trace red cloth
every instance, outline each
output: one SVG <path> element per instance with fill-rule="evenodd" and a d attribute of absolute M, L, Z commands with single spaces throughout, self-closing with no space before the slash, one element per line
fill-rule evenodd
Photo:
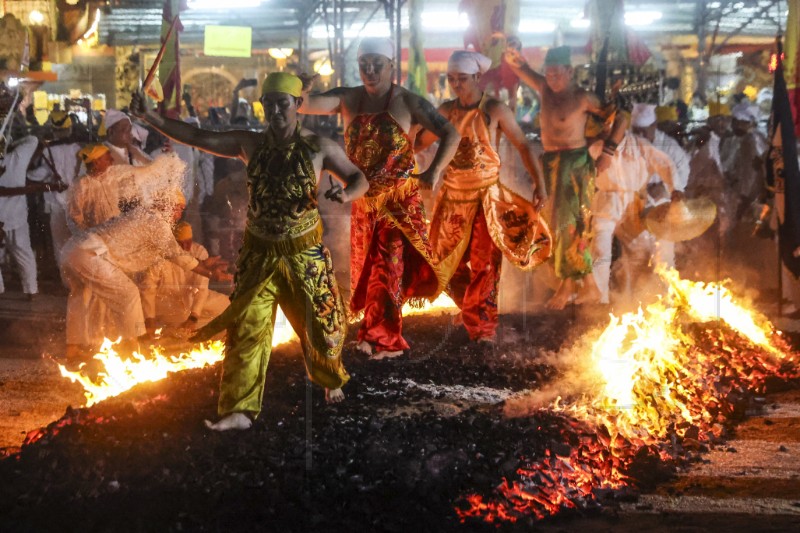
<path fill-rule="evenodd" d="M 503 253 L 494 243 L 490 235 L 483 210 L 479 209 L 474 220 L 470 242 L 448 286 L 448 293 L 461 310 L 462 320 L 471 340 L 486 338 L 494 338 L 498 322 L 498 289 L 500 278 Z"/>
<path fill-rule="evenodd" d="M 376 351 L 394 351 L 407 350 L 409 346 L 402 336 L 402 309 L 404 298 L 402 281 L 404 269 L 404 238 L 402 232 L 384 221 L 378 221 L 373 232 L 374 237 L 372 246 L 368 253 L 367 262 L 369 266 L 365 270 L 368 274 L 366 284 L 366 296 L 364 306 L 364 316 L 358 334 L 358 342 L 366 341 L 373 345 Z"/>

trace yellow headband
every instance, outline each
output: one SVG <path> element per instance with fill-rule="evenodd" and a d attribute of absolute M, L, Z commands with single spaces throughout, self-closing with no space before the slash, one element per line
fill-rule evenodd
<path fill-rule="evenodd" d="M 183 241 L 192 239 L 193 235 L 192 229 L 191 225 L 187 222 L 184 221 L 177 224 L 174 230 L 174 235 L 177 241 Z"/>
<path fill-rule="evenodd" d="M 285 72 L 274 72 L 267 75 L 262 87 L 262 95 L 273 92 L 285 93 L 295 97 L 300 97 L 302 94 L 302 82 L 299 77 Z"/>
<path fill-rule="evenodd" d="M 80 157 L 84 164 L 90 164 L 109 152 L 109 148 L 102 144 L 89 144 L 84 147 L 78 152 L 78 156 Z"/>
<path fill-rule="evenodd" d="M 672 106 L 658 106 L 655 110 L 657 122 L 659 123 L 667 121 L 671 121 L 678 122 L 678 117 L 677 108 Z"/>

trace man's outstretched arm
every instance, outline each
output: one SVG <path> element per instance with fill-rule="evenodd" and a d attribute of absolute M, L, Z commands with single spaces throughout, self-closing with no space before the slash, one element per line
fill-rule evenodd
<path fill-rule="evenodd" d="M 197 128 L 184 122 L 164 117 L 146 108 L 143 96 L 139 93 L 135 93 L 131 99 L 130 110 L 133 115 L 143 120 L 160 132 L 175 141 L 191 146 L 220 157 L 237 158 L 247 161 L 258 141 L 258 134 L 253 132 L 238 130 L 223 132 L 216 132 Z"/>

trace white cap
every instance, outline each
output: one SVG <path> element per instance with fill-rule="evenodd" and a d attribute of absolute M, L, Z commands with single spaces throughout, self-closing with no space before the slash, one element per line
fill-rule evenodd
<path fill-rule="evenodd" d="M 635 103 L 631 114 L 631 123 L 633 127 L 638 127 L 643 128 L 651 126 L 657 119 L 655 111 L 656 107 L 654 104 Z"/>
<path fill-rule="evenodd" d="M 483 73 L 490 69 L 492 63 L 491 59 L 477 52 L 465 50 L 458 50 L 453 52 L 448 61 L 447 70 L 449 72 L 468 74 Z"/>
<path fill-rule="evenodd" d="M 130 123 L 130 117 L 122 112 L 115 109 L 108 109 L 105 114 L 104 121 L 106 132 L 117 123 L 123 120 L 128 120 Z"/>
<path fill-rule="evenodd" d="M 394 42 L 388 38 L 365 38 L 361 40 L 358 49 L 357 56 L 358 58 L 368 54 L 376 54 L 384 56 L 393 61 L 395 57 L 395 49 Z"/>
<path fill-rule="evenodd" d="M 732 114 L 733 118 L 742 121 L 753 122 L 757 122 L 759 118 L 758 107 L 751 105 L 748 101 L 743 101 L 736 105 L 732 110 Z"/>

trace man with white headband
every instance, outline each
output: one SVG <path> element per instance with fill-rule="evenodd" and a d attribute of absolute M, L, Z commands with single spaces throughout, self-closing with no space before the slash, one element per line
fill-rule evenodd
<path fill-rule="evenodd" d="M 345 185 L 325 197 L 344 203 L 360 197 L 367 191 L 368 184 L 362 172 L 351 162 L 336 143 L 301 127 L 297 112 L 302 103 L 302 81 L 296 76 L 283 72 L 272 72 L 264 80 L 261 99 L 268 125 L 266 132 L 243 130 L 216 132 L 199 129 L 184 122 L 165 118 L 145 109 L 142 95 L 133 95 L 131 110 L 171 139 L 222 157 L 239 159 L 247 165 L 249 200 L 244 242 L 239 255 L 235 285 L 230 305 L 222 314 L 200 330 L 193 340 L 206 340 L 227 328 L 226 348 L 217 411 L 222 418 L 216 423 L 205 422 L 210 429 L 218 431 L 248 429 L 261 411 L 276 310 L 279 304 L 300 338 L 309 380 L 325 388 L 326 401 L 339 402 L 345 398 L 340 388 L 350 380 L 341 359 L 347 322 L 329 251 L 322 242 L 322 222 L 317 204 L 317 184 L 323 170 L 327 170 Z"/>
<path fill-rule="evenodd" d="M 307 95 L 300 111 L 309 114 L 342 114 L 345 128 L 345 147 L 349 158 L 365 173 L 371 185 L 366 197 L 353 203 L 351 230 L 351 312 L 364 314 L 358 334 L 358 350 L 377 359 L 401 355 L 409 346 L 402 334 L 402 307 L 405 302 L 434 298 L 443 288 L 444 279 L 435 266 L 428 238 L 424 209 L 419 188 L 430 189 L 451 159 L 458 145 L 459 137 L 454 127 L 442 117 L 428 101 L 393 83 L 394 45 L 388 38 L 362 39 L 358 51 L 358 63 L 363 86 L 335 88 L 321 94 Z M 415 162 L 413 140 L 420 128 L 431 131 L 441 142 L 429 168 L 420 174 L 414 174 Z M 306 95 L 312 78 L 308 77 L 304 89 Z"/>
<path fill-rule="evenodd" d="M 491 60 L 475 51 L 455 51 L 448 60 L 447 78 L 456 99 L 444 102 L 438 111 L 458 128 L 461 138 L 457 152 L 444 172 L 443 185 L 438 194 L 431 222 L 431 242 L 436 260 L 449 281 L 448 292 L 461 310 L 460 318 L 472 341 L 494 343 L 498 319 L 498 293 L 502 260 L 504 256 L 519 269 L 531 270 L 549 258 L 551 250 L 549 230 L 539 217 L 538 210 L 546 195 L 542 172 L 515 119 L 514 112 L 505 104 L 481 91 L 479 84 L 481 76 L 491 67 Z M 534 192 L 534 204 L 518 195 L 499 183 L 501 161 L 496 149 L 499 134 L 505 135 L 518 151 L 531 178 Z M 417 148 L 422 149 L 436 140 L 432 133 L 425 132 L 417 139 Z"/>
<path fill-rule="evenodd" d="M 667 201 L 682 199 L 684 191 L 688 182 L 690 170 L 690 157 L 675 138 L 668 132 L 672 130 L 662 127 L 667 123 L 678 124 L 677 108 L 670 106 L 655 106 L 651 104 L 636 103 L 634 107 L 631 118 L 633 132 L 637 135 L 645 138 L 658 150 L 664 153 L 674 165 L 675 172 L 672 177 L 672 191 L 671 198 L 654 199 L 648 196 L 647 207 L 651 207 Z M 657 261 L 671 267 L 675 266 L 674 242 L 661 240 L 658 244 L 658 256 Z M 659 175 L 651 176 L 650 185 L 658 187 L 658 183 L 663 181 Z"/>
<path fill-rule="evenodd" d="M 682 193 L 675 191 L 677 183 L 675 166 L 668 155 L 654 147 L 645 137 L 633 133 L 640 129 L 656 125 L 655 105 L 645 104 L 635 104 L 631 118 L 633 130 L 626 132 L 616 151 L 609 167 L 598 173 L 596 181 L 597 190 L 592 200 L 593 226 L 595 232 L 592 249 L 593 269 L 592 276 L 600 292 L 599 298 L 589 303 L 609 304 L 609 285 L 612 257 L 612 242 L 616 233 L 623 245 L 623 264 L 634 257 L 634 242 L 652 244 L 653 238 L 638 239 L 644 230 L 641 219 L 647 196 L 648 183 L 658 178 L 673 195 L 675 199 L 682 197 Z M 667 246 L 670 252 L 675 245 L 670 242 Z"/>
<path fill-rule="evenodd" d="M 544 150 L 542 161 L 545 173 L 552 183 L 549 192 L 553 200 L 551 228 L 553 232 L 555 273 L 561 280 L 561 284 L 547 305 L 552 309 L 562 309 L 572 300 L 579 304 L 596 300 L 599 292 L 591 275 L 592 269 L 591 244 L 593 231 L 590 207 L 595 188 L 594 181 L 598 172 L 608 168 L 627 125 L 625 113 L 610 114 L 594 94 L 579 87 L 574 81 L 569 46 L 549 48 L 545 58 L 543 75 L 532 70 L 519 51 L 509 47 L 504 56 L 508 64 L 521 79 L 539 94 L 541 102 L 540 120 L 542 141 Z M 585 133 L 590 116 L 601 117 L 608 123 L 611 116 L 615 118 L 603 143 L 603 149 L 596 162 L 590 156 Z M 580 284 L 581 290 L 576 294 L 576 289 Z"/>
<path fill-rule="evenodd" d="M 115 109 L 107 109 L 103 122 L 102 121 L 100 135 L 106 134 L 106 139 L 105 144 L 109 149 L 114 159 L 114 164 L 129 164 L 135 166 L 143 166 L 148 164 L 153 160 L 133 143 L 134 139 L 133 125 L 128 115 Z"/>

